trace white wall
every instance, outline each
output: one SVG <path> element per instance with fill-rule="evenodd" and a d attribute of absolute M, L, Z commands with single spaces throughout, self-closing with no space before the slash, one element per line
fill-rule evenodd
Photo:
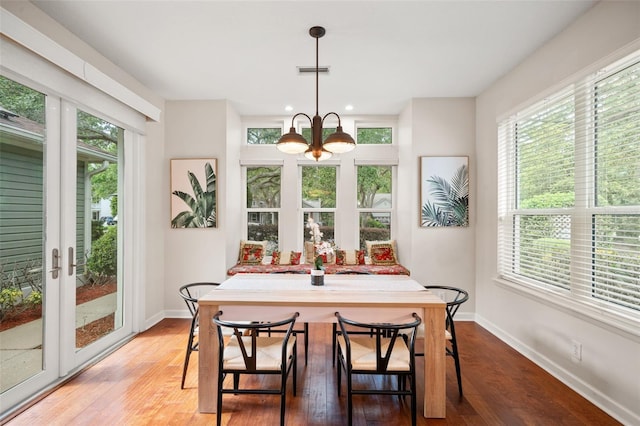
<path fill-rule="evenodd" d="M 603 2 L 598 4 L 547 44 L 477 98 L 476 109 L 477 164 L 476 277 L 476 313 L 478 322 L 522 352 L 573 388 L 626 424 L 640 424 L 640 339 L 638 335 L 619 331 L 565 307 L 541 302 L 539 298 L 527 295 L 496 283 L 497 188 L 497 118 L 539 94 L 557 85 L 574 74 L 608 56 L 613 58 L 622 56 L 632 42 L 640 37 L 640 2 Z M 579 363 L 571 362 L 571 339 L 583 344 L 583 360 Z"/>
<path fill-rule="evenodd" d="M 449 285 L 466 289 L 470 294 L 470 300 L 461 306 L 458 319 L 470 319 L 474 310 L 475 252 L 475 206 L 474 201 L 476 197 L 475 170 L 475 102 L 473 98 L 439 98 L 437 99 L 414 99 L 407 111 L 403 112 L 400 119 L 400 129 L 402 136 L 400 143 L 400 153 L 399 196 L 401 200 L 399 208 L 400 222 L 399 243 L 405 265 L 410 269 L 413 278 L 426 285 Z M 420 227 L 420 179 L 419 162 L 422 156 L 469 156 L 470 202 L 470 225 L 466 227 L 444 227 L 434 228 Z M 408 145 L 404 137 L 411 138 Z M 409 244 L 408 251 L 403 248 Z"/>
<path fill-rule="evenodd" d="M 226 240 L 225 235 L 226 205 L 224 199 L 226 181 L 225 172 L 226 163 L 227 117 L 227 101 L 167 101 L 165 112 L 165 144 L 163 164 L 164 178 L 154 184 L 164 192 L 164 204 L 157 213 L 163 218 L 157 231 L 164 236 L 164 259 L 150 260 L 154 266 L 163 270 L 163 285 L 159 282 L 157 290 L 164 293 L 164 308 L 169 316 L 176 310 L 185 311 L 184 302 L 178 296 L 179 287 L 190 282 L 207 281 L 222 282 L 226 276 L 226 263 L 225 254 Z M 170 211 L 169 207 L 170 189 L 169 177 L 170 159 L 176 158 L 216 158 L 219 172 L 217 185 L 220 220 L 217 228 L 203 229 L 170 229 Z"/>

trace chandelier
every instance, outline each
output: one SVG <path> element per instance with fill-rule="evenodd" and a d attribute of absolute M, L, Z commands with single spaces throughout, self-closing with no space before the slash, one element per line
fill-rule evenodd
<path fill-rule="evenodd" d="M 316 113 L 312 120 L 306 113 L 298 113 L 293 116 L 290 131 L 279 139 L 276 146 L 280 151 L 290 154 L 297 154 L 304 153 L 305 157 L 312 160 L 319 161 L 325 160 L 329 158 L 334 154 L 344 153 L 353 150 L 356 144 L 353 138 L 348 134 L 343 131 L 341 124 L 339 115 L 334 112 L 329 112 L 321 118 L 318 112 L 318 92 L 319 82 L 318 50 L 319 38 L 325 36 L 325 28 L 319 26 L 315 26 L 309 29 L 309 34 L 316 39 L 316 66 L 315 70 L 316 78 Z M 301 134 L 296 133 L 294 125 L 295 119 L 299 116 L 303 116 L 307 118 L 311 125 L 311 132 L 312 140 L 310 145 Z M 332 115 L 338 118 L 338 124 L 335 132 L 331 134 L 323 141 L 322 139 L 324 119 Z"/>

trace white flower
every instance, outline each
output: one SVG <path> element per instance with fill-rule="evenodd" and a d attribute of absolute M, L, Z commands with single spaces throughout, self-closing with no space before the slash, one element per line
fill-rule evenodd
<path fill-rule="evenodd" d="M 332 245 L 328 242 L 325 241 L 315 245 L 316 250 L 317 254 L 322 255 L 333 254 L 334 252 Z"/>

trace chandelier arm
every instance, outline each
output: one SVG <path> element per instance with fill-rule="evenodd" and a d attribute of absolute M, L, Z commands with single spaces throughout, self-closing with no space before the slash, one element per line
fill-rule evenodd
<path fill-rule="evenodd" d="M 322 123 L 324 124 L 324 120 L 329 116 L 331 115 L 335 115 L 337 117 L 338 121 L 338 127 L 342 126 L 341 125 L 341 120 L 339 115 L 335 112 L 328 112 L 330 113 L 325 114 L 322 119 Z"/>
<path fill-rule="evenodd" d="M 294 124 L 296 117 L 301 116 L 301 115 L 305 117 L 309 120 L 310 124 L 312 124 L 312 120 L 310 116 L 305 113 L 299 112 L 301 113 L 296 113 L 292 118 L 291 127 L 294 128 Z"/>

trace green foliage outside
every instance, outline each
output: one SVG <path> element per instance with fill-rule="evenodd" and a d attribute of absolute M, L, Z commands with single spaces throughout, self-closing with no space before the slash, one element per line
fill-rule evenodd
<path fill-rule="evenodd" d="M 380 128 L 357 128 L 357 145 L 368 144 L 392 144 L 392 127 L 382 127 Z"/>
<path fill-rule="evenodd" d="M 302 199 L 310 201 L 319 201 L 320 204 L 318 208 L 336 208 L 336 166 L 304 166 L 302 169 Z"/>
<path fill-rule="evenodd" d="M 279 139 L 282 135 L 282 131 L 281 128 L 247 128 L 247 143 L 251 145 L 255 145 L 276 144 Z"/>
<path fill-rule="evenodd" d="M 281 167 L 247 167 L 247 207 L 250 208 L 254 207 L 259 208 L 280 208 L 281 178 Z"/>
<path fill-rule="evenodd" d="M 361 228 L 360 230 L 359 243 L 360 249 L 365 249 L 366 246 L 365 241 L 384 241 L 390 239 L 390 231 L 388 227 L 386 228 Z"/>
<path fill-rule="evenodd" d="M 0 75 L 0 106 L 12 112 L 42 125 L 45 125 L 45 110 L 44 95 L 29 88 L 4 77 Z"/>
<path fill-rule="evenodd" d="M 40 259 L 28 259 L 18 264 L 17 262 L 10 266 L 0 263 L 0 320 L 9 312 L 19 312 L 27 308 L 41 304 L 42 300 L 42 274 L 41 267 L 42 263 Z"/>
<path fill-rule="evenodd" d="M 521 215 L 518 224 L 519 251 L 523 253 L 518 266 L 519 273 L 539 281 L 569 289 L 571 280 L 571 239 L 571 216 L 560 211 L 550 212 L 544 210 L 573 208 L 576 202 L 575 170 L 582 167 L 575 154 L 577 120 L 573 96 L 566 96 L 564 100 L 555 102 L 518 122 L 516 126 L 516 153 L 518 173 L 517 190 L 517 208 L 541 210 L 540 214 Z M 586 181 L 577 184 L 587 186 L 589 191 L 586 195 L 593 207 L 640 206 L 640 139 L 639 134 L 640 104 L 634 101 L 640 76 L 640 62 L 598 81 L 595 86 L 596 99 L 592 111 L 595 128 L 592 164 L 587 164 Z M 589 218 L 589 225 L 592 230 L 586 245 L 591 245 L 592 257 L 590 282 L 593 297 L 637 309 L 638 276 L 640 276 L 640 216 L 636 213 L 628 214 L 612 211 L 593 211 Z"/>
<path fill-rule="evenodd" d="M 111 277 L 115 276 L 117 272 L 117 226 L 109 226 L 100 238 L 93 242 L 90 255 L 87 261 L 87 268 L 92 277 L 98 278 Z"/>
<path fill-rule="evenodd" d="M 357 171 L 357 206 L 360 208 L 372 208 L 376 194 L 381 193 L 391 196 L 392 188 L 392 168 L 389 166 L 358 166 Z"/>

